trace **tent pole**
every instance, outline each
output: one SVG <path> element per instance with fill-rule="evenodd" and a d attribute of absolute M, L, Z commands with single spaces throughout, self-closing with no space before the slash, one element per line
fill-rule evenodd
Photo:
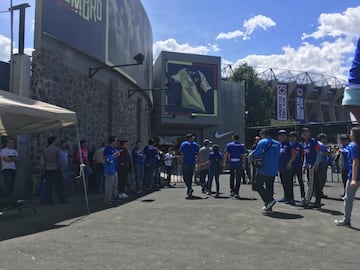
<path fill-rule="evenodd" d="M 83 162 L 82 156 L 81 152 L 80 153 L 79 155 L 80 159 L 80 174 L 82 177 L 83 184 L 84 188 L 85 197 L 87 210 L 88 215 L 90 215 L 89 205 L 87 191 L 86 180 L 84 170 L 84 166 L 82 166 Z M 77 135 L 78 147 L 79 151 L 81 151 L 81 150 L 80 140 L 78 124 L 76 124 L 76 131 Z"/>

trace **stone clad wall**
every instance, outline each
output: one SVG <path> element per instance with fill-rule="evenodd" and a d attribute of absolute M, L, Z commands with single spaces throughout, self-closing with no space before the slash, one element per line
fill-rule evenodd
<path fill-rule="evenodd" d="M 115 135 L 121 139 L 128 139 L 132 147 L 137 139 L 141 139 L 145 143 L 148 139 L 150 135 L 150 118 L 148 109 L 148 99 L 143 95 L 139 93 L 129 98 L 127 90 L 135 87 L 115 71 L 110 73 L 114 75 L 108 75 L 109 79 L 107 84 L 96 79 L 96 76 L 101 76 L 100 72 L 94 77 L 89 79 L 86 72 L 80 72 L 73 68 L 65 66 L 64 58 L 61 51 L 42 49 L 38 49 L 33 54 L 32 67 L 31 88 L 30 97 L 76 111 L 79 125 L 80 139 L 87 139 L 89 151 L 92 147 L 98 146 L 103 142 L 107 142 L 109 135 Z M 41 154 L 46 146 L 46 139 L 51 134 L 55 135 L 59 140 L 67 138 L 73 150 L 76 146 L 76 129 L 72 127 L 62 129 L 44 134 L 32 135 L 30 143 L 31 147 L 32 169 L 34 174 L 39 172 L 39 162 Z M 142 122 L 137 123 L 138 119 Z"/>

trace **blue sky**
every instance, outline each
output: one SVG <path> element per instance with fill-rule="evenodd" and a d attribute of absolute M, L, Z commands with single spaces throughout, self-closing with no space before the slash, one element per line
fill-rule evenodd
<path fill-rule="evenodd" d="M 300 1 L 278 0 L 274 1 L 258 0 L 247 1 L 243 0 L 143 0 L 144 7 L 147 11 L 153 30 L 155 59 L 160 50 L 168 50 L 221 56 L 224 63 L 229 63 L 235 65 L 246 62 L 256 67 L 269 67 L 314 72 L 336 76 L 345 80 L 357 37 L 360 36 L 360 4 L 358 0 L 304 0 Z M 8 13 L 0 13 L 0 60 L 8 59 L 10 29 Z M 31 49 L 33 45 L 33 27 L 35 0 L 22 1 L 14 0 L 14 4 L 28 2 L 32 7 L 27 12 L 26 47 Z M 10 0 L 0 0 L 0 11 L 8 9 Z M 15 25 L 19 15 L 15 14 Z"/>

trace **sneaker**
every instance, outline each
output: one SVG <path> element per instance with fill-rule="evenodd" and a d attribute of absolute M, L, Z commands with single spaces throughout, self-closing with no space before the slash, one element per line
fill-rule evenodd
<path fill-rule="evenodd" d="M 277 201 L 280 203 L 286 203 L 288 200 L 286 198 L 282 198 Z"/>
<path fill-rule="evenodd" d="M 212 194 L 212 192 L 211 191 L 207 191 L 206 194 L 207 195 L 211 196 Z"/>
<path fill-rule="evenodd" d="M 263 206 L 262 209 L 264 214 L 267 214 L 272 213 L 272 208 L 271 208 L 267 210 L 266 211 L 266 206 Z"/>
<path fill-rule="evenodd" d="M 270 202 L 265 205 L 265 211 L 267 211 L 271 209 L 272 209 L 272 207 L 276 204 L 276 200 L 274 200 Z"/>
<path fill-rule="evenodd" d="M 219 193 L 216 193 L 215 198 L 219 198 L 220 197 Z"/>
<path fill-rule="evenodd" d="M 349 228 L 351 227 L 351 223 L 350 222 L 346 222 L 343 218 L 343 220 L 336 220 L 334 221 L 336 225 L 336 226 L 349 227 Z"/>
<path fill-rule="evenodd" d="M 292 205 L 295 205 L 295 200 L 291 199 L 287 201 L 284 203 L 287 204 L 294 206 Z"/>
<path fill-rule="evenodd" d="M 314 208 L 320 209 L 322 207 L 321 203 L 314 203 L 313 205 L 313 209 Z"/>
<path fill-rule="evenodd" d="M 125 193 L 121 193 L 123 194 L 119 194 L 119 198 L 122 199 L 127 199 L 130 197 Z"/>
<path fill-rule="evenodd" d="M 235 194 L 234 197 L 236 199 L 240 199 L 240 198 L 239 194 Z"/>
<path fill-rule="evenodd" d="M 233 198 L 235 194 L 232 190 L 230 193 L 231 198 L 232 196 Z"/>
<path fill-rule="evenodd" d="M 190 189 L 187 194 L 187 198 L 192 198 L 193 190 L 194 189 Z"/>

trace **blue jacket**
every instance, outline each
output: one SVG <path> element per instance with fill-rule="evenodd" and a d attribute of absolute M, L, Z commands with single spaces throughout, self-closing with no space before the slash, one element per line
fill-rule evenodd
<path fill-rule="evenodd" d="M 256 148 L 253 153 L 254 158 L 262 158 L 263 160 L 262 164 L 263 164 L 261 168 L 258 169 L 258 173 L 262 175 L 269 176 L 277 176 L 278 174 L 279 165 L 280 147 L 280 143 L 277 141 L 270 138 L 265 138 L 261 140 L 260 140 Z M 271 143 L 272 140 L 273 144 L 270 148 L 264 155 L 264 151 L 268 148 Z"/>

